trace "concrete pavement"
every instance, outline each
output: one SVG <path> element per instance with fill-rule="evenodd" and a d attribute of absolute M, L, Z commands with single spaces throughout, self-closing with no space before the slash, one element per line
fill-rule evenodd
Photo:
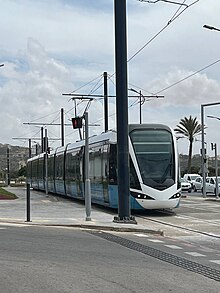
<path fill-rule="evenodd" d="M 106 210 L 93 205 L 91 211 L 91 221 L 86 221 L 86 213 L 84 203 L 62 197 L 50 195 L 46 196 L 45 193 L 31 190 L 30 195 L 31 200 L 30 201 L 30 221 L 27 221 L 27 202 L 26 197 L 27 193 L 26 188 L 7 187 L 5 189 L 17 195 L 19 199 L 11 200 L 0 200 L 0 223 L 11 223 L 31 225 L 60 226 L 84 228 L 92 229 L 122 231 L 124 232 L 129 231 L 148 233 L 163 234 L 163 232 L 158 228 L 156 223 L 149 222 L 147 225 L 145 220 L 138 217 L 137 224 L 121 223 L 117 223 L 113 222 L 114 216 L 117 216 L 117 211 Z"/>

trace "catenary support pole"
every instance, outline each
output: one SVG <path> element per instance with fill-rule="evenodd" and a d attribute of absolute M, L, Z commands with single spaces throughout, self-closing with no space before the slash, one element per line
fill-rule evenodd
<path fill-rule="evenodd" d="M 61 108 L 61 146 L 64 146 L 64 142 L 65 144 L 64 139 L 64 110 L 65 109 Z"/>
<path fill-rule="evenodd" d="M 218 174 L 218 162 L 217 149 L 217 145 L 216 142 L 214 146 L 215 152 L 215 169 L 216 185 L 216 197 L 218 200 L 219 196 L 219 189 Z"/>
<path fill-rule="evenodd" d="M 45 152 L 44 151 L 44 129 L 45 128 L 41 127 L 41 153 Z"/>
<path fill-rule="evenodd" d="M 127 76 L 127 48 L 126 15 L 126 0 L 114 0 L 115 22 L 115 53 L 116 75 L 116 101 L 117 123 L 117 160 L 118 182 L 118 217 L 113 218 L 115 222 L 127 223 L 136 222 L 130 215 L 130 196 L 129 159 L 128 136 L 128 99 Z"/>
<path fill-rule="evenodd" d="M 91 221 L 91 192 L 89 174 L 89 144 L 88 140 L 89 134 L 88 135 L 89 130 L 88 123 L 88 112 L 86 112 L 84 113 L 85 123 L 85 201 L 86 217 L 86 221 Z"/>
<path fill-rule="evenodd" d="M 140 90 L 139 96 L 140 94 L 139 99 L 139 104 L 140 102 L 139 109 L 140 113 L 139 114 L 140 120 L 140 124 L 142 124 L 142 109 L 141 111 L 142 105 L 142 93 Z"/>
<path fill-rule="evenodd" d="M 104 116 L 105 132 L 109 131 L 108 130 L 108 89 L 107 76 L 107 72 L 104 72 L 103 76 L 104 78 Z"/>
<path fill-rule="evenodd" d="M 8 145 L 7 150 L 7 186 L 11 185 L 10 184 L 10 150 Z"/>
<path fill-rule="evenodd" d="M 29 157 L 30 159 L 32 155 L 31 152 L 31 139 L 29 139 Z"/>
<path fill-rule="evenodd" d="M 207 170 L 206 161 L 206 156 L 205 141 L 204 134 L 205 136 L 204 129 L 205 128 L 204 121 L 204 105 L 201 105 L 201 129 L 202 127 L 201 138 L 202 148 L 201 148 L 202 166 L 202 172 L 203 184 L 202 182 L 203 187 L 202 189 L 203 197 L 206 197 L 206 168 Z"/>
<path fill-rule="evenodd" d="M 45 129 L 45 192 L 47 196 L 48 194 L 48 142 L 47 129 Z"/>
<path fill-rule="evenodd" d="M 202 172 L 203 184 L 202 182 L 203 188 L 203 197 L 206 197 L 206 175 L 207 171 L 208 171 L 206 162 L 207 158 L 206 157 L 205 140 L 205 132 L 204 113 L 204 107 L 206 107 L 220 105 L 220 102 L 215 102 L 213 103 L 202 104 L 201 107 L 201 126 L 202 130 L 201 137 L 201 147 L 202 165 Z"/>

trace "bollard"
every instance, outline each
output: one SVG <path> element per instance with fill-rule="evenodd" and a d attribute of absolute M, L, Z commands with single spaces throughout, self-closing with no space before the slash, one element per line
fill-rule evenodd
<path fill-rule="evenodd" d="M 27 219 L 26 222 L 30 222 L 30 185 L 28 182 L 26 186 L 27 187 L 26 202 Z"/>

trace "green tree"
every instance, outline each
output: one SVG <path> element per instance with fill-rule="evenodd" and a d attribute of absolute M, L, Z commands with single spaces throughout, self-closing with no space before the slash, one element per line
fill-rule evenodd
<path fill-rule="evenodd" d="M 187 169 L 188 173 L 190 173 L 191 169 L 192 154 L 193 144 L 195 136 L 201 133 L 202 129 L 202 125 L 198 123 L 197 117 L 194 118 L 193 119 L 191 115 L 190 116 L 189 118 L 186 117 L 182 118 L 176 128 L 174 129 L 176 133 L 181 135 L 184 137 L 188 138 L 189 142 L 188 160 Z"/>
<path fill-rule="evenodd" d="M 18 176 L 22 176 L 26 177 L 26 171 L 27 173 L 26 166 L 24 166 L 20 168 L 18 172 Z"/>

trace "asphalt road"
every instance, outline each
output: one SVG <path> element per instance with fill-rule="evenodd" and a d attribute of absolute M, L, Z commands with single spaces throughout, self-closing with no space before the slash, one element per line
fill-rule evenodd
<path fill-rule="evenodd" d="M 75 292 L 79 293 L 94 292 L 114 292 L 118 293 L 129 292 L 165 292 L 176 292 L 180 293 L 184 292 L 220 292 L 220 271 L 213 270 L 207 266 L 202 266 L 195 262 L 183 261 L 187 257 L 178 256 L 179 250 L 164 252 L 162 248 L 162 244 L 158 242 L 163 240 L 162 236 L 150 235 L 132 234 L 83 230 L 68 228 L 42 227 L 7 224 L 0 224 L 0 260 L 1 266 L 0 275 L 1 293 L 29 293 L 34 292 L 41 293 Z M 192 267 L 196 264 L 197 271 Z"/>

